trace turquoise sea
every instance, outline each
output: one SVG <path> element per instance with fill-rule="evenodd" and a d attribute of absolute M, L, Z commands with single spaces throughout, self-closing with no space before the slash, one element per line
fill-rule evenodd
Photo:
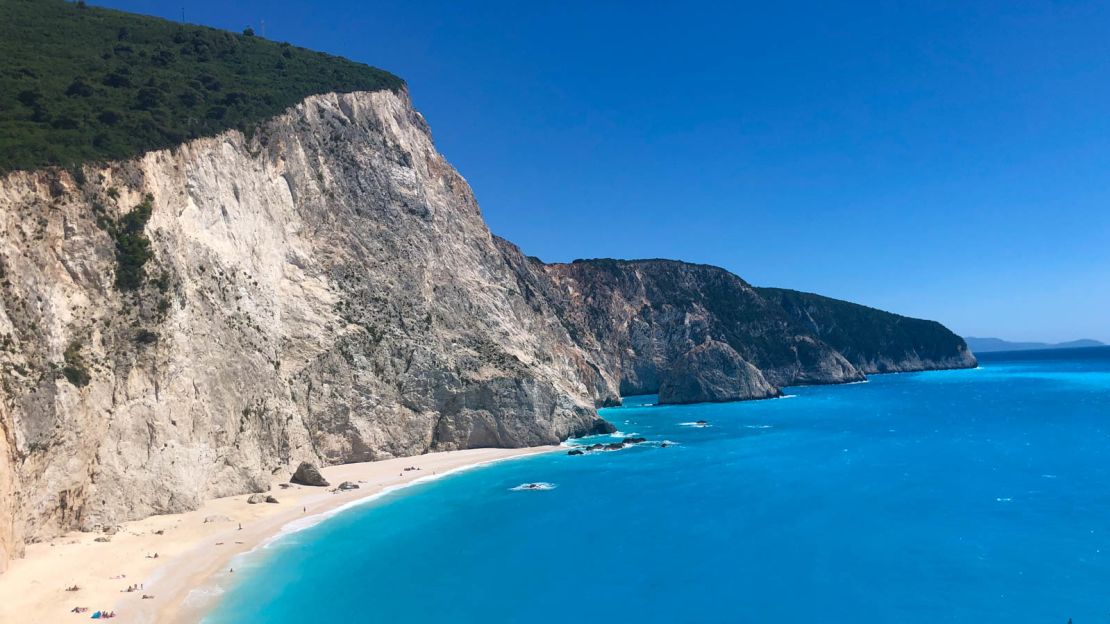
<path fill-rule="evenodd" d="M 655 406 L 653 396 L 627 398 L 625 406 L 602 411 L 623 433 L 644 436 L 653 442 L 619 451 L 572 456 L 561 453 L 504 462 L 402 490 L 291 535 L 239 562 L 236 580 L 207 622 L 648 622 L 1057 623 L 1110 622 L 1110 348 L 983 355 L 980 369 L 876 376 L 865 384 L 788 388 L 789 398 L 744 403 Z M 513 491 L 526 481 L 552 483 L 552 490 Z"/>

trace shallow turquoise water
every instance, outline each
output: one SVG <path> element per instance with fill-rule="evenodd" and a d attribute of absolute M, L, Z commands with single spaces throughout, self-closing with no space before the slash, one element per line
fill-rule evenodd
<path fill-rule="evenodd" d="M 650 405 L 654 397 L 635 397 L 603 414 L 625 432 L 678 443 L 666 448 L 649 445 L 583 456 L 548 455 L 503 463 L 404 490 L 284 539 L 237 568 L 238 585 L 229 590 L 208 622 L 614 622 L 1068 622 L 1107 622 L 1110 609 L 1110 348 L 986 356 L 977 370 L 877 376 L 864 384 L 789 389 L 792 398 L 755 402 L 660 407 Z M 546 491 L 511 491 L 522 482 L 551 482 L 557 487 Z M 705 429 L 683 425 L 701 419 L 711 422 Z"/>

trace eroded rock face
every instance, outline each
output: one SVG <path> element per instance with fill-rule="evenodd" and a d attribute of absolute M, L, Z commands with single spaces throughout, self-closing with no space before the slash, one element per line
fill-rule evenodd
<path fill-rule="evenodd" d="M 780 395 L 779 390 L 768 382 L 757 368 L 746 361 L 728 344 L 710 339 L 688 351 L 668 368 L 659 387 L 659 402 L 672 404 L 770 398 Z"/>
<path fill-rule="evenodd" d="M 781 306 L 792 324 L 832 347 L 854 366 L 866 374 L 975 367 L 977 362 L 964 340 L 936 321 L 911 318 L 815 294 L 775 288 L 757 288 L 761 296 Z"/>
<path fill-rule="evenodd" d="M 17 466 L 14 460 L 14 443 L 11 433 L 11 421 L 6 405 L 0 403 L 0 573 L 5 570 L 10 559 L 22 556 L 24 549 L 22 530 L 21 505 L 19 497 Z M 3 398 L 2 391 L 0 389 L 0 398 Z"/>
<path fill-rule="evenodd" d="M 763 297 L 742 279 L 721 268 L 666 260 L 621 261 L 617 260 L 593 260 L 543 266 L 543 270 L 553 283 L 550 294 L 559 313 L 587 353 L 615 378 L 621 395 L 658 393 L 667 371 L 689 351 L 711 339 L 729 345 L 740 357 L 759 369 L 769 383 L 779 386 L 794 383 L 835 383 L 863 379 L 863 373 L 826 344 L 794 326 L 780 305 Z"/>
<path fill-rule="evenodd" d="M 467 183 L 436 151 L 425 123 L 403 94 L 380 92 L 314 96 L 271 121 L 249 139 L 234 131 L 103 168 L 87 166 L 78 178 L 65 171 L 22 172 L 0 178 L 0 466 L 0 561 L 19 552 L 23 539 L 40 540 L 63 531 L 195 508 L 205 498 L 265 490 L 272 475 L 308 461 L 326 465 L 480 446 L 514 447 L 552 443 L 599 427 L 591 387 L 578 371 L 591 369 L 557 317 L 527 295 L 484 223 Z M 147 277 L 136 291 L 120 291 L 113 227 L 149 194 L 152 211 L 144 229 L 152 256 L 143 267 Z"/>
<path fill-rule="evenodd" d="M 798 384 L 840 383 L 864 380 L 864 373 L 971 367 L 976 363 L 963 340 L 938 323 L 904 317 L 855 304 L 794 291 L 754 288 L 723 268 L 666 260 L 588 260 L 544 265 L 533 258 L 533 272 L 547 276 L 549 282 L 534 288 L 543 292 L 591 361 L 597 362 L 607 383 L 618 385 L 620 395 L 660 393 L 660 402 L 714 401 L 775 396 L 769 389 Z M 732 374 L 725 375 L 709 361 L 728 367 Z M 744 364 L 738 364 L 722 346 L 727 346 Z"/>

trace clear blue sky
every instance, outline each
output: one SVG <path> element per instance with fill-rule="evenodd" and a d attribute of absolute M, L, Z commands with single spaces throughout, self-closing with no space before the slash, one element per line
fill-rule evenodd
<path fill-rule="evenodd" d="M 668 257 L 724 266 L 753 283 L 814 291 L 902 313 L 940 320 L 959 333 L 1028 340 L 1110 339 L 1110 4 L 1093 2 L 761 2 L 725 7 L 695 2 L 355 2 L 93 0 L 97 4 L 178 19 L 184 5 L 186 21 L 238 30 L 250 25 L 265 36 L 363 61 L 401 75 L 432 127 L 439 147 L 471 183 L 493 231 L 549 262 L 589 257 Z"/>

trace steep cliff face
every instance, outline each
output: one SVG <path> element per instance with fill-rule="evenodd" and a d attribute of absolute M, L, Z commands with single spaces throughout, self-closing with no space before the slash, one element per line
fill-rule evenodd
<path fill-rule="evenodd" d="M 11 430 L 11 418 L 7 410 L 7 403 L 0 389 L 0 573 L 5 570 L 10 559 L 21 556 L 24 548 L 22 532 L 17 469 L 15 461 L 14 442 Z"/>
<path fill-rule="evenodd" d="M 975 361 L 961 339 L 936 322 L 912 319 L 825 297 L 775 289 L 757 289 L 722 268 L 666 260 L 592 260 L 539 266 L 552 282 L 547 291 L 556 310 L 582 348 L 614 378 L 622 395 L 659 392 L 661 403 L 767 397 L 784 385 L 838 383 L 862 380 L 865 373 L 975 366 Z M 727 384 L 720 374 L 723 365 L 734 374 Z"/>
<path fill-rule="evenodd" d="M 777 303 L 788 314 L 792 326 L 812 334 L 835 349 L 857 368 L 867 374 L 975 367 L 977 362 L 963 339 L 935 321 L 910 318 L 859 305 L 814 294 L 775 288 L 757 288 L 757 292 L 767 300 Z"/>
<path fill-rule="evenodd" d="M 782 309 L 764 298 L 742 279 L 720 268 L 666 260 L 625 261 L 601 260 L 547 265 L 544 270 L 554 282 L 560 298 L 559 313 L 582 337 L 583 347 L 618 376 L 621 395 L 656 393 L 673 365 L 693 349 L 711 340 L 726 344 L 745 361 L 758 368 L 765 380 L 775 386 L 802 383 L 834 383 L 864 379 L 860 371 L 832 348 L 807 332 L 797 333 Z M 764 393 L 758 392 L 745 398 L 760 398 Z"/>
<path fill-rule="evenodd" d="M 689 350 L 670 366 L 661 381 L 658 393 L 660 403 L 686 403 L 770 398 L 781 395 L 780 391 L 769 383 L 757 368 L 742 358 L 730 345 L 709 338 L 703 343 Z"/>
<path fill-rule="evenodd" d="M 385 92 L 314 96 L 267 123 L 249 139 L 234 131 L 104 168 L 11 174 L 0 181 L 0 366 L 4 381 L 0 436 L 0 559 L 19 548 L 18 528 L 32 541 L 63 531 L 195 507 L 203 498 L 260 489 L 276 474 L 304 459 L 333 464 L 465 447 L 543 445 L 605 426 L 594 410 L 586 357 L 543 301 L 530 297 L 490 235 L 467 184 L 434 149 L 427 127 L 404 94 Z"/>

